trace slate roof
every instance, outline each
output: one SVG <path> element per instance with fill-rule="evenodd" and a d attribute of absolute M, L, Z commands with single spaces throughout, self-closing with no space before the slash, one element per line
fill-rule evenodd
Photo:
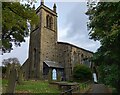
<path fill-rule="evenodd" d="M 85 49 L 72 44 L 65 42 L 56 42 L 59 44 L 63 44 L 67 45 L 78 48 L 79 49 L 83 50 L 90 53 L 94 54 L 94 52 L 90 51 Z"/>
<path fill-rule="evenodd" d="M 65 68 L 58 63 L 53 61 L 52 61 L 44 61 L 44 62 L 48 67 L 61 68 Z"/>

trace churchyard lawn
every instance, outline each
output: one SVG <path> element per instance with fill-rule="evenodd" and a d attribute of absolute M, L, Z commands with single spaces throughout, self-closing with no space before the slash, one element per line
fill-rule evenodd
<path fill-rule="evenodd" d="M 18 85 L 18 83 L 15 88 L 15 93 L 60 93 L 60 91 L 59 91 L 57 86 L 53 85 L 51 85 L 47 82 L 49 81 L 42 81 L 38 80 L 40 81 L 28 80 L 30 81 L 24 81 L 22 85 Z M 2 92 L 5 93 L 8 81 L 4 79 L 3 80 L 0 80 L 1 81 L 2 81 Z"/>
<path fill-rule="evenodd" d="M 53 85 L 48 83 L 48 81 L 44 81 L 38 80 L 40 81 L 28 80 L 30 81 L 25 81 L 20 85 L 17 84 L 15 88 L 15 93 L 57 93 L 53 95 L 58 95 L 60 92 L 61 94 L 61 92 L 58 87 L 58 85 Z M 92 83 L 88 83 L 82 82 L 84 83 L 80 83 L 79 86 L 80 87 L 78 91 L 80 93 L 84 93 L 90 88 Z M 5 93 L 7 85 L 8 85 L 8 80 L 4 79 L 1 80 L 0 78 L 0 83 L 2 80 L 2 93 Z"/>

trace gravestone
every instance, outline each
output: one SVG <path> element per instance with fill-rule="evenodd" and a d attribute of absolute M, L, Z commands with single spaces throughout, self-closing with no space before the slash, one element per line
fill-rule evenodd
<path fill-rule="evenodd" d="M 14 67 L 10 72 L 10 74 L 8 82 L 8 86 L 6 90 L 6 93 L 14 93 L 15 89 L 16 82 L 17 76 L 17 71 Z"/>
<path fill-rule="evenodd" d="M 6 69 L 6 75 L 5 73 L 6 79 L 9 79 L 10 72 L 11 66 L 9 63 Z"/>
<path fill-rule="evenodd" d="M 17 80 L 18 84 L 22 84 L 23 80 L 23 73 L 21 69 L 19 69 L 18 72 L 18 76 Z"/>

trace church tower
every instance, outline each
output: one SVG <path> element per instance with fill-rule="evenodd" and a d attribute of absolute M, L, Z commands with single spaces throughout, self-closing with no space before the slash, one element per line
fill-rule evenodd
<path fill-rule="evenodd" d="M 28 71 L 28 78 L 36 78 L 40 79 L 42 78 L 43 70 L 43 62 L 47 60 L 48 61 L 56 61 L 57 58 L 56 57 L 57 48 L 56 50 L 57 40 L 57 17 L 56 8 L 56 4 L 54 4 L 53 9 L 51 9 L 44 5 L 44 0 L 42 0 L 41 3 L 41 4 L 36 10 L 36 14 L 40 17 L 39 21 L 39 25 L 31 32 L 30 36 L 29 53 Z"/>

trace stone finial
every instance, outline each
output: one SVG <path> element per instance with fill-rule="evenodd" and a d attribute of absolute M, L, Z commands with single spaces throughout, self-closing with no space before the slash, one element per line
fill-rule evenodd
<path fill-rule="evenodd" d="M 44 0 L 41 0 L 41 5 L 44 5 Z"/>
<path fill-rule="evenodd" d="M 33 9 L 35 9 L 35 3 L 33 6 Z"/>
<path fill-rule="evenodd" d="M 53 11 L 56 12 L 56 4 L 54 2 Z"/>

